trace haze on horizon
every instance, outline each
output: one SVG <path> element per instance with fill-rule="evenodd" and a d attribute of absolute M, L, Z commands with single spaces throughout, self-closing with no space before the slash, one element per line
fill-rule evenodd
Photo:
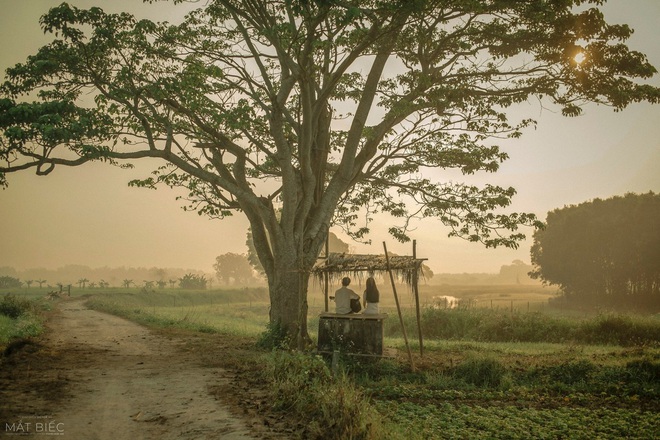
<path fill-rule="evenodd" d="M 188 268 L 211 272 L 215 257 L 228 252 L 246 253 L 247 221 L 239 214 L 221 221 L 211 220 L 182 210 L 174 191 L 164 188 L 157 191 L 127 187 L 128 180 L 148 175 L 158 164 L 137 161 L 135 170 L 124 170 L 97 163 L 75 168 L 58 168 L 48 177 L 38 177 L 29 172 L 8 175 L 9 188 L 0 192 L 0 266 L 11 266 L 20 270 L 38 267 L 53 269 L 69 264 L 80 264 L 92 267 L 141 267 Z M 539 128 L 527 130 L 521 139 L 500 143 L 510 156 L 497 173 L 472 176 L 448 173 L 447 180 L 514 186 L 518 191 L 510 211 L 535 212 L 543 221 L 548 211 L 567 205 L 628 193 L 660 192 L 660 107 L 645 103 L 635 104 L 619 113 L 602 106 L 589 105 L 581 118 L 566 118 L 541 107 L 537 102 L 520 107 L 522 117 L 535 117 Z M 482 245 L 447 238 L 448 230 L 438 221 L 428 219 L 415 225 L 411 237 L 417 240 L 417 252 L 436 273 L 497 272 L 501 266 L 517 259 L 529 263 L 532 229 L 525 230 L 529 238 L 517 249 L 486 249 Z M 28 2 L 1 0 L 0 37 L 5 44 L 0 48 L 0 67 L 2 71 L 26 58 L 49 40 L 40 30 L 37 19 L 50 7 L 60 4 L 62 0 L 32 0 Z M 660 69 L 660 50 L 656 20 L 660 15 L 660 3 L 656 0 L 611 1 L 603 8 L 609 22 L 629 24 L 636 32 L 627 43 L 630 47 L 646 54 L 653 65 Z M 173 7 L 169 4 L 145 5 L 134 0 L 70 0 L 70 4 L 80 7 L 100 6 L 110 12 L 126 11 L 160 20 L 176 21 L 188 5 Z M 360 253 L 382 253 L 382 242 L 386 240 L 389 251 L 402 255 L 412 253 L 412 244 L 400 244 L 387 234 L 391 218 L 377 218 L 372 226 L 371 245 L 350 242 L 336 226 L 333 231 Z M 660 76 L 656 75 L 650 83 L 660 86 Z"/>

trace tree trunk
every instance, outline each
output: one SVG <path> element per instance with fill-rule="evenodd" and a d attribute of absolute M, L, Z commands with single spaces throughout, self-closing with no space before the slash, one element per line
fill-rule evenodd
<path fill-rule="evenodd" d="M 307 297 L 309 274 L 308 268 L 301 267 L 294 252 L 286 252 L 285 255 L 278 255 L 275 259 L 275 267 L 273 273 L 267 273 L 270 299 L 270 324 L 276 328 L 280 328 L 289 340 L 290 346 L 296 346 L 300 348 L 307 344 L 310 340 L 307 329 L 307 312 L 308 308 Z"/>

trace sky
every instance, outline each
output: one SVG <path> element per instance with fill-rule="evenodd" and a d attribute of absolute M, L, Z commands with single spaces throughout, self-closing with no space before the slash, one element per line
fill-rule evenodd
<path fill-rule="evenodd" d="M 124 170 L 101 164 L 88 164 L 82 167 L 58 168 L 47 177 L 39 177 L 29 172 L 9 175 L 9 189 L 0 190 L 0 266 L 11 266 L 19 270 L 40 267 L 52 269 L 69 264 L 80 264 L 92 267 L 177 267 L 211 272 L 216 257 L 227 252 L 246 253 L 247 221 L 240 215 L 220 221 L 183 211 L 172 190 L 163 188 L 156 191 L 127 187 L 128 180 L 146 176 L 158 164 L 141 162 L 136 170 Z M 588 105 L 581 117 L 567 118 L 531 103 L 520 110 L 521 116 L 537 118 L 538 127 L 526 130 L 522 138 L 501 144 L 510 157 L 496 174 L 477 175 L 470 182 L 514 186 L 518 191 L 509 210 L 532 212 L 543 220 L 549 211 L 568 205 L 627 193 L 660 192 L 660 105 L 634 104 L 620 113 L 604 106 Z M 447 237 L 448 230 L 437 220 L 427 219 L 415 224 L 410 236 L 417 241 L 417 256 L 428 259 L 427 264 L 435 273 L 493 273 L 516 259 L 529 263 L 532 229 L 524 229 L 529 238 L 516 249 L 486 249 L 481 245 Z M 61 0 L 0 0 L 0 72 L 21 61 L 49 41 L 40 30 L 37 18 L 49 8 L 60 4 Z M 636 31 L 627 45 L 646 54 L 653 65 L 660 68 L 660 35 L 656 21 L 660 14 L 660 0 L 610 0 L 603 9 L 609 22 L 629 24 Z M 137 0 L 68 0 L 70 4 L 81 7 L 100 6 L 108 12 L 129 11 L 141 16 L 174 22 L 181 16 L 182 6 L 172 8 L 165 4 L 144 5 Z M 401 255 L 411 255 L 413 245 L 399 243 L 386 234 L 390 219 L 377 219 L 372 226 L 371 245 L 349 242 L 355 253 L 382 253 L 384 240 L 389 251 Z M 649 83 L 660 87 L 660 77 L 656 76 Z M 341 230 L 337 228 L 332 231 L 347 241 Z"/>

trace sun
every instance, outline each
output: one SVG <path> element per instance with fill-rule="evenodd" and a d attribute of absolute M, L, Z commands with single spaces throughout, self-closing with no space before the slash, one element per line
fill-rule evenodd
<path fill-rule="evenodd" d="M 573 58 L 574 61 L 579 65 L 585 61 L 586 59 L 586 54 L 583 52 L 578 52 Z"/>

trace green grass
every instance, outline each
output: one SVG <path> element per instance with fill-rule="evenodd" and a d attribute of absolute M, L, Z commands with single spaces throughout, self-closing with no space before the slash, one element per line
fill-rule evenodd
<path fill-rule="evenodd" d="M 421 327 L 426 339 L 449 339 L 498 342 L 504 341 L 519 342 L 543 342 L 597 344 L 641 345 L 657 343 L 660 339 L 660 319 L 655 316 L 628 315 L 611 313 L 577 318 L 539 312 L 531 312 L 470 308 L 449 309 L 423 308 L 421 315 Z M 409 311 L 404 314 L 405 325 L 409 333 L 415 333 L 417 326 L 415 315 Z M 399 320 L 390 319 L 386 325 L 386 335 L 401 335 Z"/>
<path fill-rule="evenodd" d="M 263 289 L 236 289 L 234 290 L 198 291 L 169 290 L 150 292 L 107 292 L 95 294 L 88 302 L 89 306 L 95 309 L 119 315 L 140 323 L 163 327 L 169 326 L 212 333 L 213 332 L 255 337 L 264 331 L 268 320 L 268 311 L 267 292 Z"/>

